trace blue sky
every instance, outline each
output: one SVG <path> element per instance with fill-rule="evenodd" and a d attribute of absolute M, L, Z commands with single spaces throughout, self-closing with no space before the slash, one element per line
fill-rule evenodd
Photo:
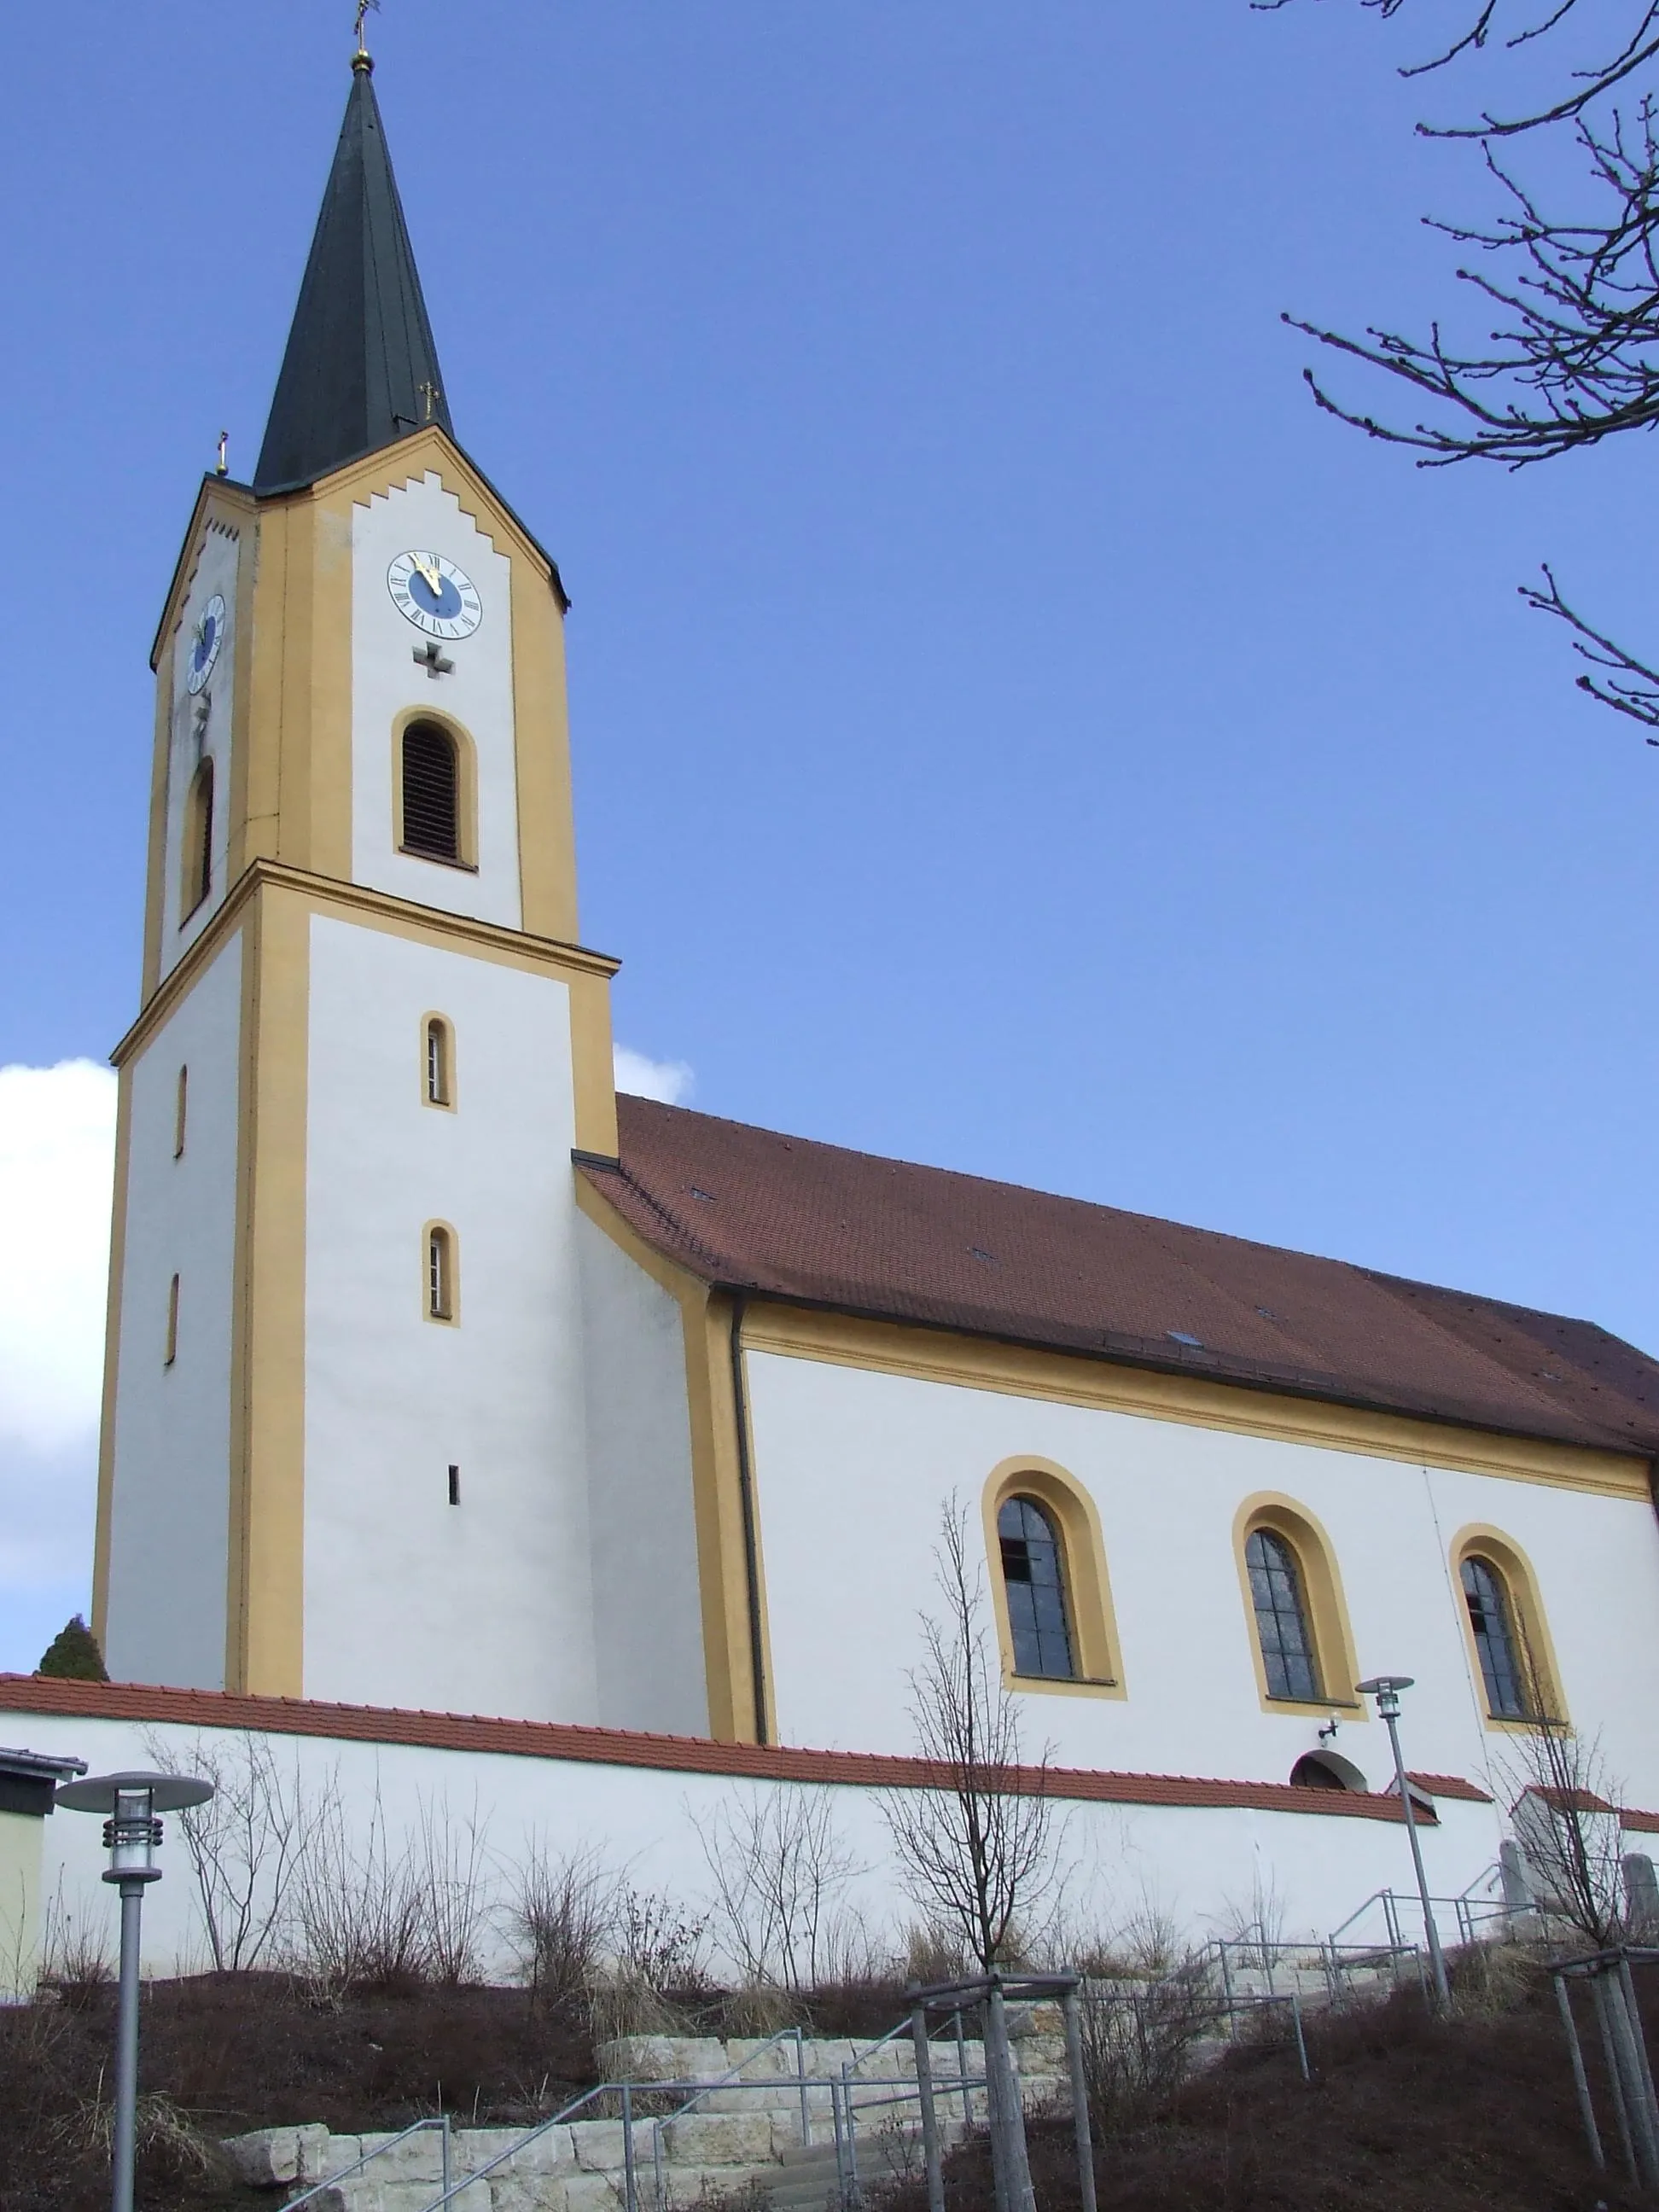
<path fill-rule="evenodd" d="M 1445 307 L 1455 253 L 1417 220 L 1490 205 L 1470 155 L 1412 136 L 1416 115 L 1457 107 L 1455 87 L 1397 81 L 1410 37 L 1337 0 L 1255 14 L 1241 0 L 871 4 L 390 0 L 371 23 L 380 94 L 460 437 L 560 559 L 568 586 L 584 937 L 621 957 L 617 1033 L 640 1053 L 692 1067 L 698 1107 L 837 1141 L 1058 1189 L 1577 1314 L 1659 1346 L 1650 1141 L 1658 754 L 1573 692 L 1565 641 L 1514 595 L 1547 556 L 1572 594 L 1641 644 L 1654 635 L 1648 455 L 1631 441 L 1535 472 L 1425 471 L 1316 413 L 1279 311 L 1420 327 Z M 1 880 L 0 1061 L 30 1067 L 104 1055 L 136 1012 L 153 628 L 200 472 L 228 427 L 234 472 L 251 468 L 348 83 L 344 0 L 128 9 L 94 0 L 74 21 L 17 11 L 7 21 L 5 459 L 5 744 L 14 831 Z M 88 1448 L 7 1410 L 32 1349 L 0 1320 L 0 1514 L 57 1513 L 55 1540 L 0 1556 L 0 1663 L 28 1664 L 83 1589 Z M 0 1131 L 0 1168 L 27 1179 L 32 1157 Z"/>

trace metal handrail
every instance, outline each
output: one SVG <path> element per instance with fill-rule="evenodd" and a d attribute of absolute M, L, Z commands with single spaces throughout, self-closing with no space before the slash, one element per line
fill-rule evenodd
<path fill-rule="evenodd" d="M 701 2087 L 671 2116 L 657 2116 L 653 2124 L 652 2147 L 655 2199 L 659 2208 L 664 2203 L 662 2142 L 662 2130 L 668 2119 L 678 2120 L 687 2116 L 703 2098 L 737 2081 L 744 2068 L 784 2042 L 793 2040 L 796 2049 L 796 2078 L 799 2094 L 802 2146 L 811 2147 L 811 2120 L 805 2065 L 803 2029 L 797 2025 L 775 2033 L 721 2076 Z M 631 2194 L 627 2212 L 635 2212 Z"/>
<path fill-rule="evenodd" d="M 290 2212 L 361 2170 L 419 2132 L 439 2130 L 442 2136 L 441 2165 L 443 2184 L 447 2195 L 450 2179 L 451 2125 L 450 2116 L 445 2113 L 416 2121 L 337 2172 L 326 2176 L 298 2196 L 283 2199 L 283 2212 Z"/>

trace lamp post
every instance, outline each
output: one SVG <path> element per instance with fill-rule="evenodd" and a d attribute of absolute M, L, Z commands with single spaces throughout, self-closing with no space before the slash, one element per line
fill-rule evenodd
<path fill-rule="evenodd" d="M 1392 1750 L 1397 1784 L 1423 1911 L 1437 2005 L 1443 2014 L 1450 2011 L 1450 1995 L 1445 1965 L 1433 1911 L 1398 1734 L 1399 1692 L 1413 1686 L 1413 1678 L 1381 1674 L 1356 1685 L 1358 1692 L 1375 1698 L 1378 1714 L 1386 1724 Z"/>
<path fill-rule="evenodd" d="M 118 1887 L 121 1903 L 120 1962 L 117 2039 L 112 2196 L 112 2212 L 132 2212 L 134 2189 L 141 1912 L 144 1889 L 161 1875 L 153 1858 L 161 1838 L 161 1814 L 204 1803 L 213 1796 L 213 1784 L 198 1778 L 147 1772 L 121 1772 L 70 1782 L 57 1790 L 56 1802 L 65 1808 L 105 1814 L 104 1841 L 111 1860 L 101 1879 Z"/>

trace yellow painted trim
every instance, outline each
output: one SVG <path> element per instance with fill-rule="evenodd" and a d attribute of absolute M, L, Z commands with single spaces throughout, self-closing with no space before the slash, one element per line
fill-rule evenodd
<path fill-rule="evenodd" d="M 1038 1455 L 1006 1458 L 993 1469 L 981 1491 L 981 1511 L 993 1604 L 1003 1677 L 1008 1687 L 1018 1692 L 1124 1699 L 1127 1693 L 1099 1516 L 1093 1498 L 1068 1469 Z M 1059 1529 L 1066 1603 L 1079 1678 L 1070 1680 L 1018 1674 L 1000 1557 L 998 1516 L 1009 1498 L 1030 1497 L 1046 1508 Z"/>
<path fill-rule="evenodd" d="M 525 929 L 553 938 L 574 939 L 578 933 L 575 847 L 562 601 L 539 560 L 518 556 L 512 559 L 510 591 L 520 874 L 522 917 Z"/>
<path fill-rule="evenodd" d="M 112 1525 L 114 1454 L 131 1146 L 133 1071 L 129 1066 L 119 1072 L 109 1270 L 106 1303 L 106 1319 L 98 1474 L 93 1587 L 93 1627 L 102 1650 L 106 1646 Z"/>
<path fill-rule="evenodd" d="M 448 1017 L 435 1010 L 428 1010 L 419 1018 L 419 1093 L 422 1103 L 434 1110 L 456 1112 L 458 1098 L 458 1064 L 454 1025 Z M 434 1097 L 431 1093 L 428 1061 L 430 1046 L 429 1033 L 434 1024 L 442 1033 L 440 1055 L 442 1097 Z"/>
<path fill-rule="evenodd" d="M 1650 1503 L 1647 1462 L 1612 1452 L 1463 1428 L 1184 1376 L 1163 1374 L 1112 1361 L 886 1321 L 870 1320 L 768 1302 L 752 1308 L 749 1339 L 753 1348 L 820 1362 L 1357 1454 Z"/>
<path fill-rule="evenodd" d="M 460 1324 L 460 1239 L 452 1223 L 434 1218 L 424 1223 L 421 1236 L 421 1292 L 420 1309 L 422 1319 L 434 1326 L 458 1328 Z M 431 1244 L 435 1236 L 444 1239 L 443 1286 L 447 1303 L 444 1310 L 434 1310 L 430 1297 Z"/>
<path fill-rule="evenodd" d="M 695 1525 L 710 1734 L 717 1741 L 753 1742 L 756 1702 L 731 1360 L 731 1301 L 712 1296 L 706 1285 L 647 1245 L 583 1175 L 575 1176 L 577 1206 L 633 1262 L 680 1306 L 684 1346 Z M 750 1437 L 750 1467 L 755 1486 L 763 1666 L 774 1680 L 759 1526 L 759 1484 Z"/>
<path fill-rule="evenodd" d="M 146 999 L 155 991 L 161 979 L 165 921 L 167 870 L 167 820 L 170 764 L 173 642 L 169 639 L 161 654 L 154 706 L 153 753 L 149 818 L 142 988 Z"/>
<path fill-rule="evenodd" d="M 1497 1570 L 1510 1604 L 1512 1623 L 1540 1680 L 1539 1686 L 1547 1703 L 1549 1718 L 1571 1727 L 1562 1678 L 1536 1577 L 1529 1559 L 1515 1540 L 1491 1525 L 1474 1522 L 1457 1531 L 1449 1552 L 1452 1592 L 1462 1628 L 1472 1686 L 1485 1729 L 1492 1734 L 1528 1736 L 1540 1733 L 1534 1723 L 1503 1718 L 1490 1713 L 1484 1677 L 1460 1571 L 1465 1559 L 1478 1555 Z"/>
<path fill-rule="evenodd" d="M 294 891 L 306 902 L 310 911 L 368 923 L 413 941 L 453 949 L 457 946 L 525 972 L 555 975 L 574 988 L 579 982 L 606 984 L 621 963 L 585 947 L 535 939 L 521 932 L 431 908 L 359 885 L 316 877 L 268 860 L 259 860 L 235 884 L 206 927 L 152 996 L 110 1056 L 118 1066 L 132 1058 L 167 1018 L 257 894 L 264 889 Z"/>
<path fill-rule="evenodd" d="M 232 1533 L 227 1686 L 251 1692 L 301 1697 L 304 1675 L 305 1298 L 310 915 L 306 905 L 256 872 L 244 944 L 243 1066 L 239 1166 L 240 1194 L 233 1368 Z"/>
<path fill-rule="evenodd" d="M 1306 1506 L 1279 1492 L 1261 1492 L 1246 1499 L 1237 1510 L 1233 1525 L 1234 1550 L 1260 1701 L 1263 1711 L 1276 1715 L 1325 1715 L 1338 1710 L 1354 1720 L 1370 1718 L 1369 1709 L 1357 1695 L 1358 1670 L 1353 1638 L 1334 1548 L 1322 1525 Z M 1269 1530 L 1284 1539 L 1296 1558 L 1309 1614 L 1316 1668 L 1323 1695 L 1314 1700 L 1293 1700 L 1269 1696 L 1244 1547 L 1249 1535 L 1259 1528 Z"/>
<path fill-rule="evenodd" d="M 392 846 L 398 854 L 440 867 L 458 867 L 475 874 L 478 872 L 477 781 L 477 744 L 470 731 L 453 715 L 422 705 L 402 708 L 394 718 L 392 727 Z M 457 793 L 457 841 L 459 850 L 455 860 L 406 848 L 404 840 L 404 797 L 403 746 L 404 733 L 411 725 L 422 722 L 433 725 L 450 738 L 455 749 Z"/>
<path fill-rule="evenodd" d="M 571 1036 L 577 1149 L 611 1159 L 617 1155 L 619 1141 L 610 990 L 610 972 L 586 971 L 569 974 Z"/>

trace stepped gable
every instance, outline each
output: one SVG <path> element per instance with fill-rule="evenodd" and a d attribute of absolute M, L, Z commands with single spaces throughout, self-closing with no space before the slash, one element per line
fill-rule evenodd
<path fill-rule="evenodd" d="M 713 1286 L 849 1314 L 943 1328 L 1434 1421 L 1650 1458 L 1659 1454 L 1659 1364 L 1593 1324 L 1424 1285 L 1356 1266 L 972 1176 L 869 1155 L 629 1096 L 619 1097 L 619 1160 L 580 1157 L 580 1170 L 649 1246 Z"/>

